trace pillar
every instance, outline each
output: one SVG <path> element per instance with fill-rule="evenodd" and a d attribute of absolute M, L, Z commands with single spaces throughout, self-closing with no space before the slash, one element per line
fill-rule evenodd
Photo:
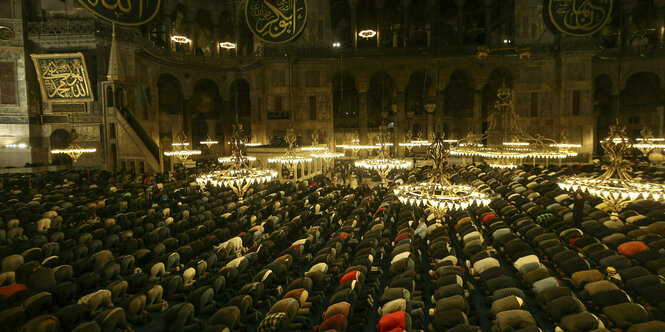
<path fill-rule="evenodd" d="M 376 37 L 377 47 L 381 47 L 381 45 L 383 37 L 382 30 L 384 26 L 384 20 L 383 9 L 385 2 L 385 0 L 375 0 L 374 3 L 376 11 L 377 25 L 376 27 L 377 35 Z"/>
<path fill-rule="evenodd" d="M 408 46 L 409 32 L 410 25 L 409 22 L 409 18 L 408 14 L 410 5 L 411 4 L 411 0 L 402 0 L 402 4 L 401 8 L 402 14 L 402 22 L 401 26 L 403 41 L 403 45 L 404 47 Z"/>
<path fill-rule="evenodd" d="M 352 29 L 353 46 L 355 50 L 357 47 L 358 36 L 357 17 L 357 9 L 358 1 L 360 0 L 349 0 L 351 31 Z"/>
<path fill-rule="evenodd" d="M 396 93 L 395 113 L 394 120 L 395 125 L 394 129 L 394 133 L 397 138 L 402 138 L 405 134 L 407 129 L 406 128 L 405 99 L 405 93 L 402 89 Z M 396 157 L 404 157 L 404 147 L 399 147 L 396 150 Z"/>
<path fill-rule="evenodd" d="M 368 121 L 367 98 L 367 83 L 361 81 L 358 85 L 358 99 L 359 97 L 358 106 L 358 112 L 360 143 L 363 144 L 367 144 L 368 140 Z"/>

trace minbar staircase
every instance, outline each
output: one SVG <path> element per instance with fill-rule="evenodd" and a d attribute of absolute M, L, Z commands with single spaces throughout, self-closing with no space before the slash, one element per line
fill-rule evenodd
<path fill-rule="evenodd" d="M 109 113 L 115 114 L 114 119 L 117 124 L 116 127 L 117 135 L 126 134 L 141 153 L 142 158 L 146 164 L 146 168 L 148 167 L 154 171 L 161 171 L 159 147 L 128 108 L 125 107 Z M 124 147 L 118 146 L 118 150 L 121 151 Z"/>

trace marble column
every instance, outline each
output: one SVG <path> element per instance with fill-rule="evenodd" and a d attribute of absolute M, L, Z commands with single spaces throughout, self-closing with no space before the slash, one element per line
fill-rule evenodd
<path fill-rule="evenodd" d="M 377 22 L 376 30 L 377 32 L 376 40 L 377 44 L 377 47 L 381 47 L 382 41 L 384 37 L 383 35 L 384 21 L 383 9 L 385 2 L 385 0 L 374 0 L 374 4 L 376 12 Z"/>
<path fill-rule="evenodd" d="M 398 101 L 393 105 L 395 106 L 394 113 L 395 111 L 394 120 L 395 118 L 394 134 L 400 139 L 404 137 L 407 130 L 407 124 L 405 108 L 405 92 L 402 90 L 397 92 L 395 101 Z M 398 157 L 404 157 L 404 147 L 399 147 L 396 153 Z"/>
<path fill-rule="evenodd" d="M 368 140 L 368 124 L 367 95 L 367 83 L 363 82 L 358 83 L 358 114 L 359 126 L 360 144 L 367 144 Z"/>
<path fill-rule="evenodd" d="M 408 14 L 409 13 L 409 9 L 411 2 L 411 0 L 402 0 L 401 3 L 402 19 L 401 26 L 403 41 L 403 45 L 404 47 L 408 46 L 409 42 L 408 40 L 409 38 L 410 22 Z"/>
<path fill-rule="evenodd" d="M 359 0 L 349 0 L 350 15 L 351 31 L 353 35 L 352 37 L 353 39 L 353 46 L 355 50 L 357 47 L 358 37 L 357 14 L 357 8 Z"/>

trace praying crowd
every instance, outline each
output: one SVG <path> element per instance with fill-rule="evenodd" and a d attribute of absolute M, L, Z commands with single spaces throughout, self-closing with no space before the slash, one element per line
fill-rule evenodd
<path fill-rule="evenodd" d="M 160 183 L 162 177 L 112 182 L 104 171 L 32 174 L 29 186 L 24 175 L 4 175 L 0 198 L 0 331 L 361 331 L 448 331 L 459 332 L 604 331 L 665 332 L 665 205 L 638 199 L 616 214 L 600 199 L 583 192 L 567 193 L 556 184 L 557 177 L 572 171 L 572 167 L 526 167 L 506 171 L 481 166 L 446 166 L 452 183 L 469 184 L 493 198 L 488 206 L 443 212 L 401 204 L 390 186 L 427 179 L 427 167 L 398 172 L 387 186 L 331 179 L 321 174 L 306 181 L 257 184 L 240 198 L 224 187 L 200 186 L 191 178 Z"/>

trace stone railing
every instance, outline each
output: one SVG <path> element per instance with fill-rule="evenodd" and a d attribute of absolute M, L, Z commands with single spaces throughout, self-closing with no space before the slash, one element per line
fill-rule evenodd
<path fill-rule="evenodd" d="M 92 20 L 87 20 L 83 21 L 62 21 L 40 22 L 29 22 L 27 25 L 27 33 L 33 35 L 90 35 L 95 34 L 96 28 L 95 22 Z"/>

